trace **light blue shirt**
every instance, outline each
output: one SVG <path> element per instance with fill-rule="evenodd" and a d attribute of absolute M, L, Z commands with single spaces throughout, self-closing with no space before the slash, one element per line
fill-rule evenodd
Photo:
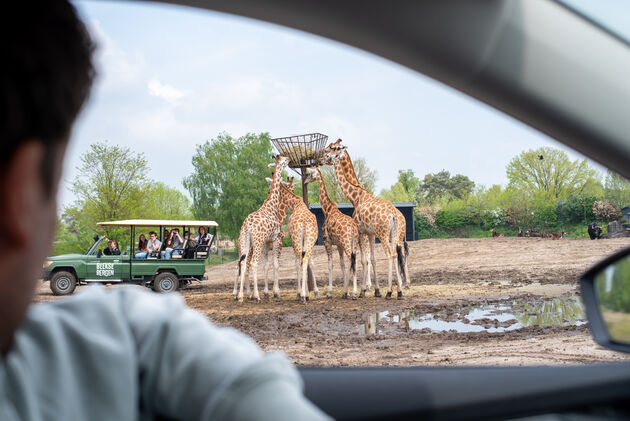
<path fill-rule="evenodd" d="M 91 287 L 76 296 L 50 303 L 32 305 L 5 359 L 0 359 L 0 420 L 151 420 L 158 414 L 184 420 L 260 420 L 264 419 L 315 420 L 327 419 L 326 415 L 303 397 L 301 380 L 296 370 L 282 353 L 263 353 L 251 339 L 233 329 L 216 327 L 204 316 L 188 308 L 179 294 L 158 295 L 135 287 L 106 289 L 99 287 Z"/>

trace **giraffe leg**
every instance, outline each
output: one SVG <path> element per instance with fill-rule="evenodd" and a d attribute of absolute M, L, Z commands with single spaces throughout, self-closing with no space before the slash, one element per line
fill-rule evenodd
<path fill-rule="evenodd" d="M 327 255 L 328 261 L 329 283 L 328 290 L 325 298 L 332 298 L 333 286 L 333 261 L 332 248 L 328 238 L 326 236 L 324 239 L 324 244 Z"/>
<path fill-rule="evenodd" d="M 395 271 L 397 279 L 397 299 L 400 300 L 403 298 L 402 289 L 402 279 L 399 268 L 397 260 L 397 255 L 395 254 L 393 259 L 392 259 L 394 267 L 395 267 Z"/>
<path fill-rule="evenodd" d="M 316 278 L 313 271 L 312 256 L 309 259 L 309 267 L 311 274 L 312 272 L 313 280 L 313 284 L 314 298 L 317 299 L 319 298 L 319 292 L 318 290 Z"/>
<path fill-rule="evenodd" d="M 369 241 L 370 251 L 371 263 L 372 275 L 374 279 L 375 290 L 374 295 L 376 297 L 381 297 L 379 282 L 376 273 L 376 268 L 375 245 L 375 235 L 369 235 Z"/>
<path fill-rule="evenodd" d="M 308 292 L 306 288 L 307 278 L 308 280 L 307 275 L 308 264 L 309 260 L 308 261 L 308 256 L 305 254 L 301 261 L 302 276 L 301 278 L 302 280 L 300 292 L 300 299 L 302 303 L 306 303 L 307 298 L 308 296 Z"/>
<path fill-rule="evenodd" d="M 346 300 L 349 296 L 348 292 L 349 292 L 348 278 L 347 275 L 344 258 L 344 251 L 342 247 L 343 246 L 338 245 L 337 247 L 340 261 L 340 266 L 342 271 L 343 277 L 343 284 L 344 292 L 342 296 L 342 298 L 346 298 Z M 352 299 L 356 299 L 356 295 L 354 295 Z"/>
<path fill-rule="evenodd" d="M 263 264 L 264 282 L 263 298 L 267 299 L 269 295 L 268 282 L 269 258 L 269 253 L 270 249 L 269 245 L 266 245 L 263 252 Z"/>
<path fill-rule="evenodd" d="M 236 294 L 235 299 L 240 303 L 244 302 L 243 301 L 243 284 L 246 276 L 247 266 L 247 259 L 245 258 L 246 259 L 241 258 L 239 262 L 240 282 L 238 293 Z"/>
<path fill-rule="evenodd" d="M 281 300 L 279 289 L 278 271 L 279 267 L 279 259 L 280 251 L 282 247 L 282 236 L 281 239 L 274 244 L 275 248 L 272 252 L 273 252 L 273 274 L 274 278 L 273 291 L 273 295 L 276 300 Z"/>
<path fill-rule="evenodd" d="M 257 270 L 259 259 L 263 251 L 264 244 L 256 243 L 253 248 L 252 261 L 253 285 L 253 298 L 257 303 L 261 302 L 258 289 L 258 279 L 257 281 L 258 272 Z"/>
<path fill-rule="evenodd" d="M 410 275 L 408 269 L 408 246 L 406 242 L 407 241 L 403 241 L 403 256 L 404 262 L 405 282 L 405 289 L 409 289 L 410 287 Z"/>
<path fill-rule="evenodd" d="M 359 236 L 359 244 L 361 251 L 361 257 L 362 265 L 363 277 L 361 292 L 358 298 L 363 298 L 367 290 L 371 285 L 370 276 L 370 256 L 368 244 L 367 235 L 363 234 Z"/>

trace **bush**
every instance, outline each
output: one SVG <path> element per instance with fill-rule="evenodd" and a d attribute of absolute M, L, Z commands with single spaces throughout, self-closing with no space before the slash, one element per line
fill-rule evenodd
<path fill-rule="evenodd" d="M 543 231 L 547 231 L 552 230 L 557 227 L 558 220 L 557 215 L 555 211 L 555 206 L 547 204 L 545 204 L 537 207 L 534 211 L 533 226 Z"/>
<path fill-rule="evenodd" d="M 567 224 L 574 224 L 578 223 L 587 224 L 595 219 L 593 212 L 593 205 L 597 198 L 593 197 L 588 197 L 576 195 L 570 195 L 564 200 L 559 200 L 556 204 L 555 209 L 558 220 L 562 225 Z"/>
<path fill-rule="evenodd" d="M 464 213 L 461 209 L 443 209 L 438 211 L 436 215 L 436 223 L 439 228 L 448 230 L 452 230 L 459 227 L 463 227 L 466 223 L 466 219 Z"/>
<path fill-rule="evenodd" d="M 418 239 L 422 239 L 431 238 L 435 237 L 435 229 L 432 225 L 429 220 L 426 216 L 420 214 L 416 214 L 414 223 L 415 227 L 416 235 Z"/>
<path fill-rule="evenodd" d="M 619 207 L 615 205 L 606 199 L 602 199 L 593 203 L 593 213 L 596 218 L 605 222 L 609 222 L 614 221 L 620 219 L 623 215 Z"/>
<path fill-rule="evenodd" d="M 481 216 L 482 226 L 488 229 L 494 228 L 500 226 L 505 225 L 506 222 L 503 210 L 499 208 L 484 210 L 481 212 Z"/>

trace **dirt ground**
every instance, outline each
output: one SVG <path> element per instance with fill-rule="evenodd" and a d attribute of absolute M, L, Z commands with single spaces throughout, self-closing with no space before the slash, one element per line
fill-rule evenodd
<path fill-rule="evenodd" d="M 603 257 L 630 244 L 629 238 L 593 241 L 586 239 L 485 238 L 481 239 L 434 239 L 411 242 L 409 264 L 411 288 L 403 291 L 403 300 L 384 300 L 387 283 L 387 263 L 381 248 L 377 244 L 377 273 L 384 298 L 375 298 L 371 292 L 366 298 L 355 300 L 341 299 L 342 275 L 335 252 L 334 298 L 311 298 L 307 305 L 296 302 L 295 268 L 293 251 L 288 248 L 282 250 L 279 273 L 282 301 L 264 300 L 260 304 L 247 300 L 240 305 L 233 300 L 232 289 L 236 273 L 235 262 L 207 268 L 208 281 L 188 287 L 182 293 L 188 304 L 219 324 L 236 328 L 253 337 L 265 351 L 282 350 L 299 366 L 353 366 L 538 365 L 578 364 L 620 360 L 630 360 L 630 356 L 603 349 L 593 342 L 580 312 L 578 278 L 585 269 Z M 314 270 L 321 296 L 325 296 L 328 279 L 327 259 L 323 247 L 317 247 L 314 256 Z M 36 301 L 53 299 L 47 284 L 43 284 Z M 258 279 L 262 297 L 262 272 Z M 453 325 L 454 329 L 434 327 Z M 558 317 L 549 322 L 548 314 Z"/>

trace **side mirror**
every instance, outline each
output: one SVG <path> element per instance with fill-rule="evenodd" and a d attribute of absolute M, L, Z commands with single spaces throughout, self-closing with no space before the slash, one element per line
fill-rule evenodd
<path fill-rule="evenodd" d="M 630 248 L 626 248 L 597 264 L 581 276 L 581 292 L 590 328 L 596 342 L 604 347 L 625 352 L 630 352 Z"/>

